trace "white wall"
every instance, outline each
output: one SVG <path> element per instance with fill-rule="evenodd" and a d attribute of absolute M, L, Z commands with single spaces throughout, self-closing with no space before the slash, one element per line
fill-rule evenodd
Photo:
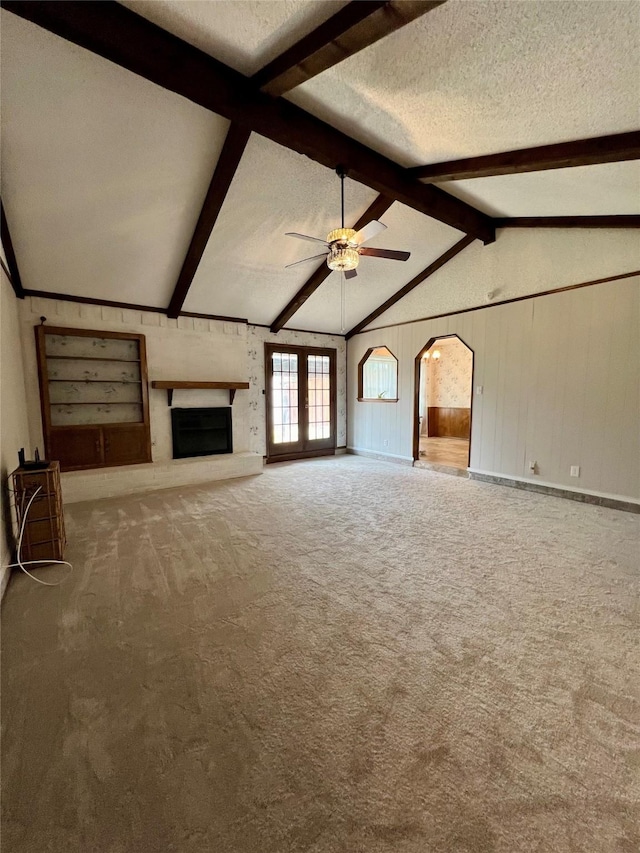
<path fill-rule="evenodd" d="M 640 369 L 640 276 L 632 278 L 544 296 L 433 320 L 416 322 L 357 335 L 348 342 L 348 447 L 407 459 L 412 459 L 414 359 L 430 338 L 455 333 L 475 351 L 474 392 L 480 384 L 484 393 L 473 395 L 471 465 L 473 470 L 640 501 L 639 383 Z M 399 359 L 399 401 L 396 405 L 356 402 L 357 364 L 368 347 L 387 345 Z M 570 465 L 580 465 L 580 478 L 569 476 Z M 529 460 L 538 462 L 538 475 L 529 473 Z"/>
<path fill-rule="evenodd" d="M 31 446 L 27 413 L 24 367 L 20 339 L 19 302 L 5 273 L 1 269 L 2 286 L 0 313 L 1 378 L 0 395 L 0 476 L 1 480 L 0 497 L 2 520 L 0 578 L 0 596 L 8 581 L 9 571 L 4 568 L 13 560 L 14 537 L 11 524 L 10 497 L 7 486 L 7 477 L 18 465 L 18 449 L 25 447 L 28 457 Z"/>

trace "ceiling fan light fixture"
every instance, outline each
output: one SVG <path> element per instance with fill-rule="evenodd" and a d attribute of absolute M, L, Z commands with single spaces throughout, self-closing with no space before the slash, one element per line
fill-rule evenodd
<path fill-rule="evenodd" d="M 358 244 L 356 240 L 356 230 L 349 228 L 339 228 L 328 233 L 326 242 L 330 244 L 336 242 L 347 244 L 354 248 L 357 248 Z"/>
<path fill-rule="evenodd" d="M 346 271 L 353 270 L 358 266 L 359 260 L 359 254 L 356 248 L 352 248 L 343 244 L 339 245 L 333 244 L 330 248 L 330 252 L 327 261 L 328 266 L 331 270 Z"/>

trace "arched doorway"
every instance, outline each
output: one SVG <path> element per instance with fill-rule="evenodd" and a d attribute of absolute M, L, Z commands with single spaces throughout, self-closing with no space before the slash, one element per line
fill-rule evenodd
<path fill-rule="evenodd" d="M 416 466 L 450 470 L 451 473 L 465 473 L 470 463 L 471 423 L 474 353 L 456 334 L 430 338 L 415 358 L 415 392 L 413 458 Z"/>

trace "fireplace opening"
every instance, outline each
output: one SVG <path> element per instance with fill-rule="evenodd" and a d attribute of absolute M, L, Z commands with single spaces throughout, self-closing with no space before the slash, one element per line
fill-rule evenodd
<path fill-rule="evenodd" d="M 173 459 L 228 453 L 232 453 L 232 432 L 231 407 L 219 407 L 215 408 L 171 408 L 173 445 Z"/>

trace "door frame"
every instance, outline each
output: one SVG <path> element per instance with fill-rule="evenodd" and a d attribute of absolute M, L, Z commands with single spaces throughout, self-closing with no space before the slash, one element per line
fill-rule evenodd
<path fill-rule="evenodd" d="M 337 352 L 337 348 L 318 347 L 289 344 L 265 343 L 265 421 L 266 425 L 265 458 L 266 464 L 283 461 L 287 461 L 331 455 L 335 455 L 337 443 Z M 299 428 L 306 428 L 307 424 L 300 419 L 300 412 L 309 410 L 306 405 L 301 405 L 302 399 L 302 390 L 306 391 L 307 381 L 307 355 L 324 355 L 329 357 L 330 394 L 330 425 L 332 445 L 321 449 L 309 450 L 303 450 L 279 454 L 270 454 L 272 421 L 272 415 L 270 403 L 271 357 L 273 352 L 293 353 L 299 355 Z M 304 361 L 304 375 L 302 375 L 303 365 Z"/>
<path fill-rule="evenodd" d="M 470 468 L 473 418 L 475 367 L 475 352 L 461 336 L 455 333 L 448 333 L 431 336 L 426 344 L 421 348 L 415 358 L 414 367 L 414 396 L 413 419 L 413 458 L 414 462 L 419 460 L 420 420 L 419 404 L 420 398 L 420 379 L 422 355 L 438 340 L 449 338 L 458 338 L 471 353 L 472 359 L 471 397 L 470 404 L 470 422 L 469 445 L 467 464 L 467 468 Z"/>

